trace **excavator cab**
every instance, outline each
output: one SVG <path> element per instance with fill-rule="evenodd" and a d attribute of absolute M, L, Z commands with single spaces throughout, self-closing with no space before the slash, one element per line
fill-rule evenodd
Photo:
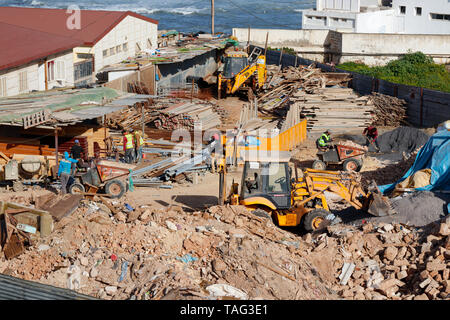
<path fill-rule="evenodd" d="M 252 208 L 264 208 L 270 210 L 290 209 L 291 205 L 291 187 L 289 163 L 290 155 L 286 152 L 265 152 L 264 154 L 250 151 L 244 157 L 244 165 L 239 198 L 240 204 Z"/>
<path fill-rule="evenodd" d="M 233 55 L 225 56 L 224 59 L 224 67 L 223 71 L 222 76 L 225 79 L 232 79 L 248 65 L 248 59 L 246 55 L 232 54 Z"/>

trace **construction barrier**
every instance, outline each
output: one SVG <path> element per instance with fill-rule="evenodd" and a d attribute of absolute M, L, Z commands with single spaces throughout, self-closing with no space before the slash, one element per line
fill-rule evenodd
<path fill-rule="evenodd" d="M 237 159 L 238 163 L 242 151 L 254 150 L 265 151 L 290 151 L 292 150 L 306 140 L 307 130 L 307 120 L 305 119 L 293 126 L 282 132 L 278 133 L 276 131 L 272 131 L 270 136 L 264 136 L 260 133 L 255 135 L 250 134 L 252 141 L 257 141 L 257 144 L 251 144 L 247 145 L 242 136 L 237 136 L 237 142 L 233 139 L 229 139 L 227 140 L 225 152 L 227 163 L 234 163 L 233 159 Z"/>

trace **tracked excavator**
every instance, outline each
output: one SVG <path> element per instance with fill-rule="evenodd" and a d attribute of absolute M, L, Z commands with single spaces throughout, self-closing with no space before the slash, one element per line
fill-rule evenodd
<path fill-rule="evenodd" d="M 301 171 L 295 166 L 295 177 L 292 176 L 292 168 L 289 163 L 291 157 L 289 152 L 281 151 L 277 152 L 269 151 L 262 153 L 248 151 L 243 155 L 244 165 L 241 184 L 233 182 L 228 195 L 226 193 L 226 165 L 220 164 L 219 191 L 219 203 L 223 204 L 227 203 L 231 205 L 243 205 L 256 215 L 272 219 L 279 226 L 303 226 L 306 231 L 314 231 L 325 227 L 327 218 L 331 214 L 324 192 L 330 192 L 339 196 L 355 208 L 375 216 L 383 216 L 395 214 L 387 198 L 383 196 L 374 181 L 365 191 L 356 180 L 352 172 L 341 172 L 309 169 Z"/>
<path fill-rule="evenodd" d="M 228 49 L 221 58 L 223 63 L 223 71 L 218 74 L 217 81 L 218 99 L 227 95 L 236 93 L 238 91 L 247 91 L 247 95 L 250 102 L 253 98 L 253 93 L 261 89 L 265 83 L 267 78 L 266 58 L 261 49 L 257 47 L 255 47 L 249 56 L 246 52 L 231 48 Z"/>

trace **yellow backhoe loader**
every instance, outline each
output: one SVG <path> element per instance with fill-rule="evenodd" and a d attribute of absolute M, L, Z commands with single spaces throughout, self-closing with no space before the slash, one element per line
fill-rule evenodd
<path fill-rule="evenodd" d="M 299 176 L 297 167 L 295 167 L 295 177 L 292 177 L 292 169 L 289 165 L 290 153 L 281 151 L 253 152 L 246 151 L 243 155 L 244 163 L 241 185 L 233 181 L 229 195 L 225 196 L 226 172 L 226 165 L 220 165 L 219 202 L 245 206 L 257 216 L 271 217 L 278 226 L 296 226 L 303 225 L 306 231 L 312 231 L 320 229 L 330 212 L 324 193 L 326 191 L 336 194 L 357 209 L 365 211 L 375 216 L 383 216 L 395 214 L 387 198 L 382 195 L 374 183 L 365 191 L 352 175 L 354 173 L 307 169 L 303 171 L 303 175 Z"/>
<path fill-rule="evenodd" d="M 266 58 L 261 49 L 257 47 L 255 47 L 249 56 L 245 51 L 237 51 L 230 48 L 226 51 L 222 57 L 222 62 L 224 63 L 223 71 L 219 73 L 217 79 L 218 99 L 221 99 L 222 95 L 234 94 L 239 90 L 247 90 L 249 100 L 253 100 L 253 93 L 262 88 L 266 81 L 267 77 Z"/>

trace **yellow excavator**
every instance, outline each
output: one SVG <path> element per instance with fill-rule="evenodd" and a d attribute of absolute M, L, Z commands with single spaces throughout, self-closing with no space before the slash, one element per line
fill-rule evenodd
<path fill-rule="evenodd" d="M 229 48 L 221 58 L 223 65 L 223 71 L 218 74 L 217 81 L 218 99 L 221 99 L 222 95 L 234 94 L 239 90 L 243 91 L 246 90 L 248 95 L 249 100 L 253 100 L 253 93 L 261 89 L 265 83 L 267 78 L 266 59 L 265 55 L 262 54 L 262 48 L 255 47 L 249 56 L 245 51 L 240 51 L 236 48 Z"/>
<path fill-rule="evenodd" d="M 302 170 L 303 176 L 299 175 L 297 166 L 295 166 L 295 177 L 292 177 L 292 168 L 289 163 L 291 157 L 289 152 L 283 151 L 275 151 L 259 152 L 245 151 L 243 155 L 244 163 L 241 185 L 233 181 L 229 195 L 227 197 L 225 190 L 226 165 L 222 163 L 219 167 L 219 204 L 228 203 L 232 205 L 243 205 L 257 216 L 272 218 L 278 226 L 297 226 L 302 225 L 306 231 L 313 231 L 321 228 L 327 223 L 323 223 L 331 213 L 324 194 L 326 191 L 336 194 L 357 209 L 365 211 L 375 216 L 383 216 L 395 214 L 387 198 L 382 195 L 374 182 L 370 186 L 366 192 L 350 172 L 340 172 L 308 169 Z"/>

